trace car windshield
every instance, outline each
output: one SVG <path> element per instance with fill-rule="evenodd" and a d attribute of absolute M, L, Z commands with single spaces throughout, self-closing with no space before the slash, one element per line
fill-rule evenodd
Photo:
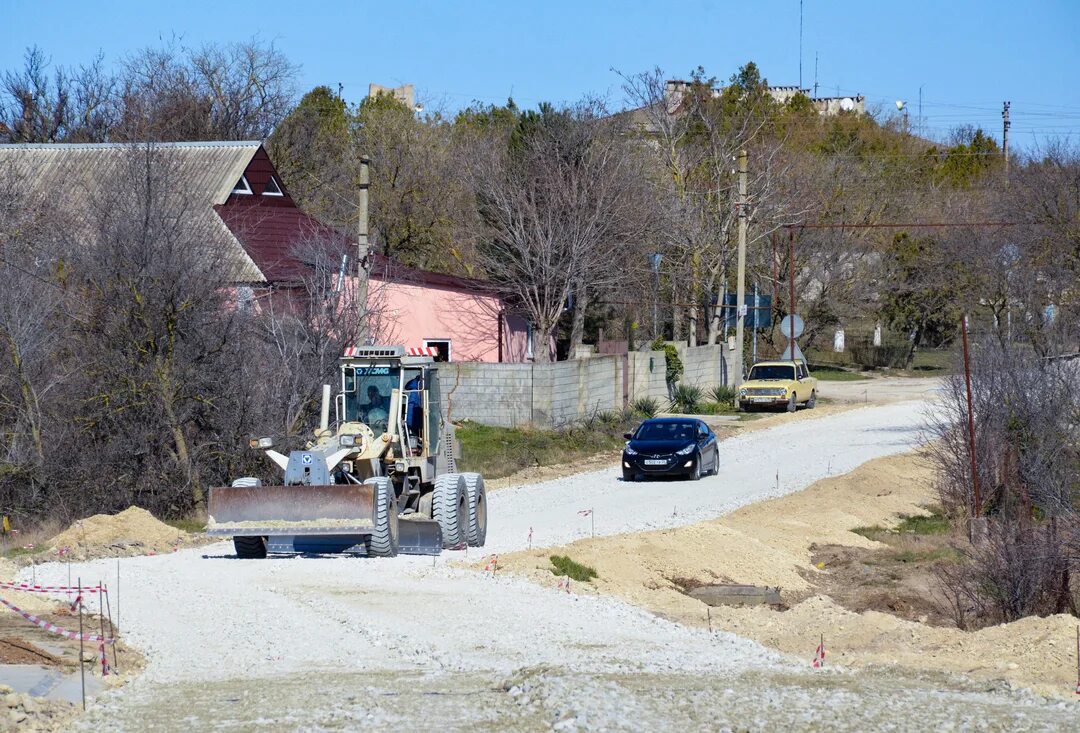
<path fill-rule="evenodd" d="M 634 437 L 635 440 L 663 440 L 667 441 L 682 440 L 693 440 L 695 435 L 695 426 L 691 423 L 646 422 L 641 425 Z"/>
<path fill-rule="evenodd" d="M 791 380 L 795 378 L 795 367 L 786 365 L 759 365 L 752 368 L 749 377 L 750 380 Z"/>
<path fill-rule="evenodd" d="M 345 399 L 345 420 L 366 423 L 377 437 L 386 432 L 390 416 L 390 400 L 392 390 L 399 388 L 400 370 L 396 367 L 385 367 L 372 366 L 368 367 L 346 368 L 344 377 Z"/>

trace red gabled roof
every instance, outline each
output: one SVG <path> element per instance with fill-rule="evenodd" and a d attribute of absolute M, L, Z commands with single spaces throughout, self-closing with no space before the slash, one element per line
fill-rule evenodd
<path fill-rule="evenodd" d="M 243 173 L 251 189 L 251 194 L 230 193 L 224 204 L 214 206 L 215 210 L 264 276 L 267 282 L 288 285 L 300 284 L 310 272 L 312 248 L 316 247 L 332 261 L 339 262 L 343 254 L 349 254 L 348 270 L 355 272 L 356 242 L 340 231 L 321 223 L 301 211 L 290 196 L 264 148 L 260 145 L 248 162 Z M 479 280 L 457 277 L 406 266 L 373 251 L 370 255 L 371 276 L 385 280 L 474 292 L 494 293 L 491 284 Z M 272 176 L 278 184 L 283 196 L 265 195 L 266 185 Z"/>
<path fill-rule="evenodd" d="M 425 270 L 405 265 L 374 251 L 371 255 L 371 265 L 370 272 L 372 276 L 386 280 L 469 291 L 475 293 L 496 294 L 494 284 L 482 280 L 439 273 Z"/>
<path fill-rule="evenodd" d="M 344 253 L 349 255 L 348 269 L 355 273 L 356 243 L 341 232 L 321 223 L 294 207 L 277 205 L 266 206 L 254 205 L 232 206 L 215 206 L 216 211 L 270 283 L 285 284 L 299 284 L 310 271 L 310 264 L 304 261 L 312 254 L 310 248 L 318 247 L 336 262 Z M 493 285 L 486 281 L 434 272 L 404 265 L 377 252 L 371 252 L 371 277 L 384 280 L 479 293 L 496 294 Z"/>
<path fill-rule="evenodd" d="M 311 267 L 303 262 L 311 246 L 330 250 L 333 257 L 338 258 L 342 252 L 356 253 L 347 249 L 349 243 L 343 234 L 321 223 L 292 206 L 272 205 L 255 205 L 233 206 L 215 206 L 216 211 L 262 272 L 268 282 L 295 284 L 301 282 Z"/>

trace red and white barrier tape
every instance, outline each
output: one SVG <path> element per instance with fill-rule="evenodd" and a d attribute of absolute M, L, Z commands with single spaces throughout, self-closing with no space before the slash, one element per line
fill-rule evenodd
<path fill-rule="evenodd" d="M 105 643 L 103 640 L 99 645 L 99 650 L 101 654 L 102 676 L 108 676 L 110 673 L 105 647 Z"/>
<path fill-rule="evenodd" d="M 484 572 L 490 572 L 493 574 L 497 571 L 498 563 L 498 554 L 494 554 L 487 557 L 487 562 L 484 567 Z"/>
<path fill-rule="evenodd" d="M 20 609 L 4 599 L 0 598 L 0 603 L 14 611 L 27 620 L 47 631 L 67 638 L 76 640 L 80 639 L 80 634 L 76 632 L 65 629 L 24 611 Z M 98 635 L 83 633 L 81 637 L 83 641 L 99 642 L 113 644 L 114 640 Z"/>
<path fill-rule="evenodd" d="M 590 516 L 593 512 L 593 510 L 591 509 L 586 509 L 584 510 L 579 510 L 577 513 L 581 516 L 586 517 Z"/>
<path fill-rule="evenodd" d="M 0 590 L 12 590 L 24 592 L 56 593 L 100 592 L 101 586 L 85 586 L 81 588 L 70 586 L 46 586 L 35 584 L 20 583 L 8 581 L 0 581 Z"/>
<path fill-rule="evenodd" d="M 826 651 L 822 640 L 816 650 L 814 658 L 812 662 L 812 668 L 820 668 L 823 666 L 826 655 Z"/>
<path fill-rule="evenodd" d="M 570 593 L 570 579 L 568 576 L 560 577 L 557 587 L 558 590 L 563 590 L 567 593 Z"/>

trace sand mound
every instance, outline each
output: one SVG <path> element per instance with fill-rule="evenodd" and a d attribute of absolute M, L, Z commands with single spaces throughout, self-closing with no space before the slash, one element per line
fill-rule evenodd
<path fill-rule="evenodd" d="M 171 527 L 153 517 L 148 511 L 135 507 L 131 507 L 115 515 L 98 514 L 76 522 L 49 542 L 51 549 L 57 553 L 70 554 L 71 558 L 80 560 L 97 557 L 124 556 L 168 552 L 191 543 L 195 538 L 187 532 Z"/>

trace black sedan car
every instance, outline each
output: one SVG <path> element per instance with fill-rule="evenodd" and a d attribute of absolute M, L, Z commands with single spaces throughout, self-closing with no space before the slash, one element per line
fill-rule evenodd
<path fill-rule="evenodd" d="M 683 476 L 697 480 L 703 475 L 715 474 L 718 470 L 718 450 L 716 436 L 705 423 L 697 419 L 672 417 L 668 418 L 653 418 L 645 421 L 633 432 L 625 435 L 628 441 L 624 449 L 622 458 L 623 480 L 633 481 L 653 476 Z"/>

